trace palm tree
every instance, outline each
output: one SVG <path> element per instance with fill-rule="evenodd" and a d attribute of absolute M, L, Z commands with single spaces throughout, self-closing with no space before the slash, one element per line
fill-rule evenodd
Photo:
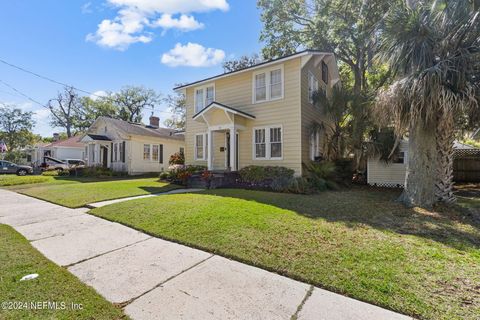
<path fill-rule="evenodd" d="M 420 1 L 408 0 L 406 4 L 396 6 L 390 10 L 383 21 L 381 47 L 383 60 L 388 62 L 397 80 L 389 87 L 380 91 L 377 97 L 376 109 L 383 119 L 394 124 L 398 136 L 408 131 L 409 145 L 407 170 L 405 188 L 400 200 L 408 206 L 418 206 L 429 207 L 437 201 L 453 202 L 454 198 L 452 191 L 453 143 L 456 117 L 467 115 L 479 106 L 480 56 L 480 13 L 477 7 L 467 0 Z"/>

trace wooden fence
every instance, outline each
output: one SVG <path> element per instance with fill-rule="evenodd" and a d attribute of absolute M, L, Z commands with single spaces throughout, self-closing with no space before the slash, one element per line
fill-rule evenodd
<path fill-rule="evenodd" d="M 454 166 L 453 170 L 455 182 L 480 182 L 480 149 L 456 149 L 454 155 Z"/>

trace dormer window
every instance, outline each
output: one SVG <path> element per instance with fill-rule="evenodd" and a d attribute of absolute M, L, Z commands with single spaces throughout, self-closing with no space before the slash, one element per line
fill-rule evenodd
<path fill-rule="evenodd" d="M 207 106 L 214 101 L 215 97 L 215 89 L 214 85 L 205 85 L 207 86 L 199 87 L 195 88 L 195 95 L 194 93 L 195 101 L 195 111 L 196 113 L 201 111 L 202 110 Z"/>

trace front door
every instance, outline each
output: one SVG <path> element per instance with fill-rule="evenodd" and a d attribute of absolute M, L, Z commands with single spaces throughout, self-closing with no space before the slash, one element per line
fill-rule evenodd
<path fill-rule="evenodd" d="M 102 156 L 103 154 L 102 163 L 103 167 L 106 168 L 108 167 L 108 149 L 106 147 L 102 146 L 103 153 Z"/>
<path fill-rule="evenodd" d="M 230 144 L 230 132 L 226 132 L 226 167 L 231 169 L 230 166 L 231 149 Z M 236 167 L 238 171 L 239 165 L 239 159 L 238 155 L 239 145 L 238 132 L 236 135 L 236 155 L 237 153 L 236 162 Z"/>

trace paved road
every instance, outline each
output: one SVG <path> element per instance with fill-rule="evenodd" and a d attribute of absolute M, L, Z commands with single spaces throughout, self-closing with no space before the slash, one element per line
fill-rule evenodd
<path fill-rule="evenodd" d="M 412 318 L 336 294 L 257 268 L 202 251 L 152 237 L 122 225 L 104 220 L 87 214 L 87 209 L 70 209 L 5 190 L 0 189 L 2 204 L 0 208 L 0 223 L 11 225 L 28 239 L 34 247 L 55 263 L 64 266 L 81 280 L 94 288 L 109 301 L 123 305 L 125 313 L 134 319 L 290 319 L 294 316 L 298 319 L 353 320 L 404 320 Z"/>

